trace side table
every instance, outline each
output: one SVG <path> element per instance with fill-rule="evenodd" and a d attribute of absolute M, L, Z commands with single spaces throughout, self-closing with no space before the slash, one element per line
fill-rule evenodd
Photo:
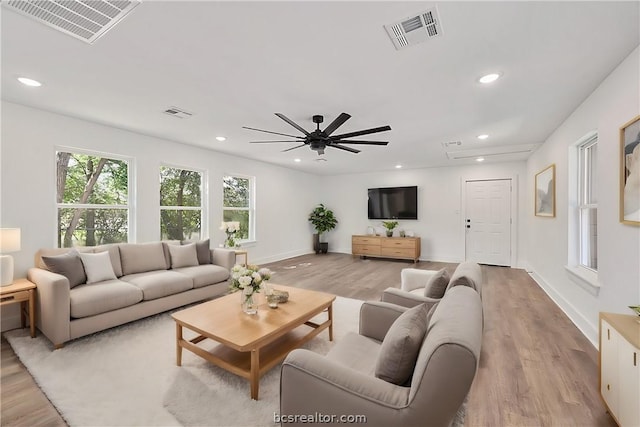
<path fill-rule="evenodd" d="M 23 328 L 26 327 L 26 318 L 28 313 L 29 318 L 30 334 L 32 338 L 36 336 L 35 321 L 35 293 L 36 285 L 23 277 L 22 279 L 17 279 L 10 285 L 0 287 L 0 306 L 2 306 L 17 303 L 21 303 L 21 324 Z"/>
<path fill-rule="evenodd" d="M 235 251 L 236 258 L 236 260 L 238 256 L 244 256 L 244 266 L 247 267 L 248 265 L 248 251 L 246 250 L 238 249 L 233 250 Z"/>

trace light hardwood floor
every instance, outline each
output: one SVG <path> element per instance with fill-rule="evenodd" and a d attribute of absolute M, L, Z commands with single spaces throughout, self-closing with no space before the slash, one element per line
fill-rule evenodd
<path fill-rule="evenodd" d="M 607 414 L 598 392 L 598 352 L 561 311 L 523 270 L 498 267 L 482 266 L 484 278 L 483 301 L 485 318 L 483 344 L 479 370 L 471 389 L 465 426 L 615 426 L 613 419 Z M 266 265 L 276 272 L 271 282 L 326 291 L 340 296 L 361 299 L 378 299 L 386 287 L 399 285 L 400 269 L 415 266 L 408 262 L 377 259 L 363 260 L 343 254 L 311 254 Z M 1 395 L 1 425 L 45 425 L 50 426 L 65 425 L 63 421 L 35 384 L 3 337 L 0 375 Z M 456 264 L 419 262 L 416 268 L 431 269 L 447 268 L 451 274 Z"/>

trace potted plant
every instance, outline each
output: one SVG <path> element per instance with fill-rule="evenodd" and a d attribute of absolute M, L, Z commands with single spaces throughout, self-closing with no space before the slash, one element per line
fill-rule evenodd
<path fill-rule="evenodd" d="M 383 221 L 383 226 L 387 229 L 386 233 L 387 237 L 392 237 L 393 233 L 393 231 L 398 224 L 398 222 L 396 221 Z"/>
<path fill-rule="evenodd" d="M 317 253 L 321 252 L 324 253 L 328 253 L 328 243 L 320 241 L 323 233 L 333 230 L 337 226 L 338 221 L 331 210 L 326 208 L 323 204 L 318 204 L 310 214 L 308 219 L 312 224 L 317 232 L 314 236 L 314 249 Z"/>

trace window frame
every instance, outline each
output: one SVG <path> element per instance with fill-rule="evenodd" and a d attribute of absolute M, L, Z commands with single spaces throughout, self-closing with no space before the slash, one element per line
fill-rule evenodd
<path fill-rule="evenodd" d="M 158 194 L 159 198 L 158 202 L 159 206 L 159 215 L 162 210 L 194 210 L 192 211 L 200 210 L 200 240 L 205 239 L 209 236 L 208 229 L 207 212 L 206 210 L 208 205 L 207 192 L 208 188 L 206 184 L 208 182 L 207 175 L 207 171 L 203 169 L 163 162 L 159 165 L 158 172 Z M 163 167 L 188 171 L 192 172 L 196 172 L 200 174 L 200 206 L 165 206 L 161 205 L 161 201 L 162 177 L 160 171 Z M 160 232 L 160 239 L 162 239 L 162 218 L 160 214 L 159 220 Z"/>
<path fill-rule="evenodd" d="M 597 195 L 595 202 L 591 200 L 591 195 L 594 192 L 593 187 L 597 184 L 595 180 L 597 166 L 594 162 L 594 157 L 591 150 L 595 147 L 596 153 L 595 160 L 597 163 L 597 149 L 598 139 L 596 134 L 577 145 L 578 153 L 578 177 L 577 210 L 578 236 L 578 242 L 577 265 L 593 272 L 597 274 L 597 238 L 593 249 L 591 243 L 588 239 L 585 239 L 585 235 L 589 233 L 590 223 L 584 223 L 585 217 L 584 212 L 595 211 L 595 224 L 597 229 Z M 594 267 L 587 265 L 582 261 L 586 258 L 590 258 L 594 249 L 596 266 Z"/>
<path fill-rule="evenodd" d="M 135 242 L 136 229 L 135 216 L 135 165 L 134 158 L 117 154 L 68 146 L 53 146 L 53 162 L 54 166 L 53 174 L 54 178 L 53 182 L 57 184 L 57 167 L 58 153 L 63 152 L 69 153 L 72 155 L 77 154 L 122 161 L 127 163 L 127 192 L 126 205 L 102 204 L 58 203 L 57 185 L 54 184 L 53 199 L 55 207 L 54 216 L 54 220 L 53 247 L 59 248 L 58 244 L 59 222 L 59 209 L 123 209 L 127 211 L 127 241 L 121 243 L 128 243 Z"/>
<path fill-rule="evenodd" d="M 237 242 L 242 243 L 252 243 L 256 242 L 256 210 L 255 206 L 256 184 L 256 177 L 242 174 L 232 173 L 225 173 L 222 177 L 222 201 L 221 205 L 222 209 L 222 221 L 224 221 L 224 211 L 228 210 L 245 211 L 249 211 L 248 226 L 249 227 L 248 236 L 246 239 L 236 239 Z M 229 207 L 225 206 L 224 193 L 224 179 L 227 177 L 232 177 L 241 179 L 245 179 L 249 181 L 249 207 Z"/>
<path fill-rule="evenodd" d="M 591 130 L 568 147 L 567 179 L 568 183 L 567 230 L 567 262 L 565 268 L 571 281 L 579 286 L 586 291 L 595 296 L 599 295 L 600 285 L 597 271 L 581 265 L 580 260 L 580 249 L 581 239 L 579 199 L 581 189 L 580 184 L 579 151 L 580 147 L 592 141 L 599 141 L 599 136 L 597 130 Z M 596 166 L 595 164 L 597 174 L 597 163 Z"/>

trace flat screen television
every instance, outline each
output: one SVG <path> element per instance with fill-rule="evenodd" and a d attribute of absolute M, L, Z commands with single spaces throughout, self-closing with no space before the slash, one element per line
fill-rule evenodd
<path fill-rule="evenodd" d="M 418 220 L 417 186 L 408 186 L 406 187 L 368 188 L 368 219 L 403 219 Z"/>

